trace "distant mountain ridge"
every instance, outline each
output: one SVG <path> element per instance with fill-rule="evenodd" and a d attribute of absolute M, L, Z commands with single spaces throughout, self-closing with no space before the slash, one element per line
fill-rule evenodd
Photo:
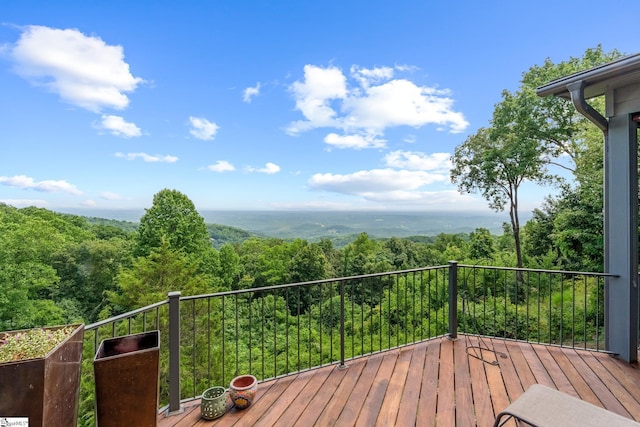
<path fill-rule="evenodd" d="M 507 213 L 480 213 L 442 212 L 392 212 L 330 211 L 218 211 L 204 210 L 200 212 L 207 224 L 218 224 L 245 230 L 251 234 L 287 239 L 294 238 L 301 238 L 309 240 L 317 240 L 324 237 L 332 238 L 357 234 L 364 232 L 372 236 L 382 238 L 420 236 L 433 236 L 442 233 L 452 234 L 461 233 L 468 233 L 478 228 L 486 228 L 493 234 L 502 234 L 502 224 L 508 220 Z M 78 215 L 138 223 L 145 210 L 118 210 L 77 209 L 63 211 Z M 524 223 L 529 218 L 521 218 Z"/>

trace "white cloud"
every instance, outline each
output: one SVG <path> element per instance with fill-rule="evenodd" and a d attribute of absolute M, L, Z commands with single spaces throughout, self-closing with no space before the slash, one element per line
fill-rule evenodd
<path fill-rule="evenodd" d="M 103 192 L 99 194 L 101 198 L 107 200 L 121 200 L 124 198 L 119 194 L 111 192 Z"/>
<path fill-rule="evenodd" d="M 373 148 L 382 148 L 386 146 L 386 140 L 377 138 L 373 135 L 339 135 L 335 133 L 329 133 L 324 139 L 325 143 L 338 148 L 350 148 L 354 149 Z"/>
<path fill-rule="evenodd" d="M 461 132 L 469 125 L 463 114 L 454 110 L 450 91 L 426 86 L 420 86 L 409 80 L 395 77 L 395 71 L 405 72 L 413 70 L 409 66 L 361 68 L 356 65 L 351 67 L 352 85 L 348 85 L 347 78 L 339 68 L 332 66 L 325 68 L 307 64 L 304 68 L 304 79 L 293 83 L 290 87 L 297 108 L 305 119 L 292 122 L 286 129 L 287 133 L 294 135 L 316 128 L 332 128 L 342 132 L 344 137 L 359 135 L 370 140 L 381 138 L 388 127 L 409 126 L 416 128 L 431 124 L 436 125 L 438 129 L 448 129 L 453 133 Z M 342 147 L 365 148 L 359 144 L 337 144 Z M 375 144 L 369 144 L 366 148 L 379 147 Z M 333 135 L 330 140 L 339 141 Z"/>
<path fill-rule="evenodd" d="M 31 189 L 44 192 L 64 192 L 75 195 L 82 195 L 83 193 L 74 185 L 62 180 L 52 180 L 36 181 L 32 178 L 24 175 L 19 175 L 11 177 L 0 176 L 0 184 L 23 189 Z"/>
<path fill-rule="evenodd" d="M 370 69 L 363 68 L 353 65 L 350 70 L 352 75 L 354 79 L 358 80 L 360 84 L 363 88 L 368 88 L 372 84 L 381 82 L 386 81 L 392 78 L 394 74 L 394 69 L 390 67 L 382 67 Z"/>
<path fill-rule="evenodd" d="M 139 137 L 142 133 L 140 128 L 133 123 L 127 122 L 121 117 L 112 115 L 103 115 L 101 123 L 96 127 L 107 130 L 113 135 L 127 138 L 134 137 Z"/>
<path fill-rule="evenodd" d="M 208 170 L 215 172 L 227 172 L 234 171 L 235 167 L 229 162 L 225 160 L 219 160 L 214 164 L 206 166 Z"/>
<path fill-rule="evenodd" d="M 129 64 L 125 62 L 122 46 L 108 45 L 98 37 L 85 35 L 76 29 L 58 29 L 41 26 L 27 26 L 16 43 L 8 49 L 9 57 L 13 60 L 15 72 L 35 85 L 41 86 L 58 95 L 66 102 L 98 113 L 104 108 L 124 109 L 130 103 L 126 93 L 134 91 L 144 80 L 131 74 Z"/>
<path fill-rule="evenodd" d="M 411 135 L 407 135 L 403 140 L 404 142 L 412 144 L 416 142 L 416 136 L 412 134 Z"/>
<path fill-rule="evenodd" d="M 269 162 L 267 163 L 266 163 L 265 167 L 261 169 L 258 169 L 258 172 L 269 174 L 274 174 L 280 172 L 281 168 L 276 164 Z"/>
<path fill-rule="evenodd" d="M 443 182 L 447 180 L 448 176 L 438 174 L 434 174 L 423 171 L 415 171 L 384 169 L 375 169 L 373 170 L 356 172 L 351 174 L 335 174 L 329 173 L 313 175 L 308 182 L 309 186 L 314 189 L 349 195 L 367 196 L 377 193 L 385 193 L 397 191 L 403 191 L 414 190 L 426 185 L 438 182 Z"/>
<path fill-rule="evenodd" d="M 259 168 L 247 167 L 247 171 L 250 172 L 255 172 L 269 174 L 274 174 L 278 173 L 282 169 L 278 165 L 271 162 L 267 162 L 264 168 Z"/>
<path fill-rule="evenodd" d="M 178 157 L 169 155 L 150 155 L 146 153 L 141 152 L 137 153 L 126 153 L 117 152 L 115 155 L 116 157 L 123 158 L 127 160 L 134 160 L 139 158 L 146 162 L 156 162 L 173 163 L 178 161 Z"/>
<path fill-rule="evenodd" d="M 48 206 L 48 202 L 44 200 L 38 199 L 0 199 L 0 203 L 2 203 L 13 206 L 18 208 L 25 207 L 35 206 L 36 207 L 43 207 Z"/>
<path fill-rule="evenodd" d="M 402 72 L 411 72 L 418 71 L 420 68 L 416 66 L 405 64 L 398 64 L 400 65 L 395 65 L 395 69 Z"/>
<path fill-rule="evenodd" d="M 357 196 L 366 201 L 381 205 L 385 208 L 395 207 L 416 209 L 416 207 L 459 210 L 461 202 L 467 207 L 482 208 L 482 203 L 470 195 L 462 194 L 455 190 L 425 191 L 420 189 L 426 185 L 448 181 L 448 176 L 419 171 L 383 169 L 378 170 L 362 171 L 351 174 L 342 175 L 329 173 L 313 175 L 308 184 L 311 189 L 351 196 Z"/>
<path fill-rule="evenodd" d="M 386 154 L 384 158 L 386 165 L 392 167 L 396 168 L 413 170 L 434 171 L 444 174 L 448 174 L 452 166 L 449 153 L 434 153 L 429 155 L 425 153 L 417 152 L 413 152 L 398 150 Z"/>
<path fill-rule="evenodd" d="M 377 86 L 373 86 L 366 89 L 362 96 L 352 96 L 345 100 L 343 109 L 349 113 L 343 118 L 346 127 L 360 129 L 365 129 L 371 132 L 383 132 L 387 127 L 410 126 L 417 128 L 429 124 L 449 126 L 452 133 L 460 133 L 469 125 L 462 114 L 452 110 L 453 100 L 448 97 L 448 91 L 419 86 L 409 80 L 401 79 L 396 79 Z"/>
<path fill-rule="evenodd" d="M 340 125 L 334 118 L 337 114 L 330 105 L 332 100 L 344 99 L 347 95 L 347 88 L 346 79 L 341 70 L 335 67 L 323 68 L 311 65 L 304 65 L 304 82 L 294 82 L 290 88 L 296 102 L 296 109 L 300 110 L 307 120 L 292 123 L 287 130 L 289 134 L 296 134 L 313 128 Z"/>
<path fill-rule="evenodd" d="M 96 207 L 97 205 L 98 204 L 94 201 L 90 199 L 87 199 L 81 203 L 82 206 L 87 207 Z"/>
<path fill-rule="evenodd" d="M 249 87 L 244 90 L 243 95 L 243 101 L 247 103 L 251 102 L 252 98 L 259 95 L 260 91 L 261 84 L 258 82 L 255 87 Z"/>
<path fill-rule="evenodd" d="M 190 132 L 195 138 L 203 140 L 213 140 L 219 128 L 217 124 L 208 120 L 204 118 L 200 118 L 191 116 L 189 120 L 191 127 Z"/>

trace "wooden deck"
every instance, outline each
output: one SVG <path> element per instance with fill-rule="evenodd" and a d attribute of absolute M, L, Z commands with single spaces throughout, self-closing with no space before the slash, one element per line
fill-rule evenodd
<path fill-rule="evenodd" d="M 258 394 L 252 406 L 242 411 L 231 409 L 218 420 L 207 421 L 200 418 L 199 401 L 186 402 L 184 413 L 169 417 L 159 416 L 158 427 L 225 426 L 439 426 L 491 426 L 497 413 L 519 396 L 533 383 L 546 385 L 622 415 L 640 421 L 640 371 L 637 364 L 628 364 L 606 354 L 485 338 L 483 347 L 493 347 L 499 354 L 466 347 L 480 345 L 477 337 L 461 336 L 456 340 L 441 338 L 352 361 L 342 370 L 329 366 L 259 384 Z M 491 364 L 475 358 L 472 354 L 481 355 Z"/>

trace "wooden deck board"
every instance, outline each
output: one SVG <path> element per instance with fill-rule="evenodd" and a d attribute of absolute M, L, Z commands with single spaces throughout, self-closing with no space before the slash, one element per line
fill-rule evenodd
<path fill-rule="evenodd" d="M 504 343 L 508 353 L 501 353 L 500 358 L 504 355 L 512 360 L 515 369 L 518 375 L 523 391 L 527 389 L 532 385 L 536 383 L 535 378 L 527 361 L 523 354 L 522 349 L 520 345 L 512 345 L 509 343 Z M 519 397 L 519 394 L 514 394 L 511 399 Z"/>
<path fill-rule="evenodd" d="M 316 375 L 318 371 L 307 371 L 297 375 L 285 391 L 281 393 L 276 397 L 276 401 L 263 414 L 254 424 L 252 421 L 252 425 L 264 425 L 273 426 L 283 414 L 288 409 L 299 394 L 306 386 L 311 379 Z"/>
<path fill-rule="evenodd" d="M 548 350 L 552 357 L 566 377 L 571 387 L 575 390 L 577 397 L 592 404 L 597 405 L 600 403 L 596 395 L 568 358 L 566 352 L 556 347 L 549 347 Z"/>
<path fill-rule="evenodd" d="M 441 344 L 441 349 L 439 365 L 439 375 L 437 391 L 437 404 L 435 416 L 436 420 L 436 425 L 455 426 L 455 387 L 454 353 L 453 351 L 454 341 L 444 339 Z"/>
<path fill-rule="evenodd" d="M 640 419 L 640 402 L 638 399 L 638 394 L 634 392 L 638 389 L 640 382 L 640 371 L 637 365 L 633 365 L 636 369 L 629 370 L 629 365 L 619 359 L 609 358 L 606 362 L 608 368 L 612 375 L 616 378 L 629 394 L 633 398 L 630 400 L 626 400 L 625 408 L 634 419 Z"/>
<path fill-rule="evenodd" d="M 493 345 L 493 347 L 498 354 L 493 355 L 493 359 L 497 361 L 500 368 L 500 372 L 503 378 L 507 394 L 510 398 L 511 402 L 525 391 L 521 382 L 519 373 L 515 367 L 513 358 L 509 356 L 509 352 L 505 342 L 496 341 Z M 504 354 L 507 357 L 503 357 Z"/>
<path fill-rule="evenodd" d="M 492 400 L 492 405 L 496 414 L 509 405 L 513 399 L 509 397 L 502 373 L 502 369 L 501 365 L 491 365 L 483 363 L 486 375 L 487 382 Z M 511 363 L 502 359 L 497 361 L 504 366 L 506 362 Z"/>
<path fill-rule="evenodd" d="M 555 385 L 549 374 L 534 349 L 534 345 L 525 345 L 521 347 L 523 355 L 529 366 L 534 376 L 536 383 L 548 386 L 555 389 Z"/>
<path fill-rule="evenodd" d="M 426 355 L 427 350 L 426 345 L 423 343 L 412 347 L 410 363 L 408 369 L 406 381 L 403 390 L 397 412 L 396 425 L 415 425 L 417 414 L 417 406 L 416 404 L 419 400 Z"/>
<path fill-rule="evenodd" d="M 313 424 L 329 410 L 329 403 L 331 399 L 335 394 L 340 392 L 339 387 L 348 369 L 339 369 L 335 366 L 332 366 L 329 376 L 326 381 L 311 400 L 294 425 L 300 427 L 305 427 Z M 339 402 L 335 398 L 334 402 Z M 335 422 L 336 416 L 333 422 Z"/>
<path fill-rule="evenodd" d="M 573 387 L 566 375 L 558 365 L 551 355 L 547 346 L 536 346 L 533 350 L 537 353 L 538 357 L 544 366 L 552 380 L 556 389 L 573 396 L 579 398 L 578 394 Z"/>
<path fill-rule="evenodd" d="M 276 423 L 272 424 L 275 426 L 289 427 L 296 421 L 306 408 L 309 403 L 318 392 L 331 372 L 331 367 L 325 367 L 316 370 L 312 378 L 308 381 L 306 385 L 288 406 Z"/>
<path fill-rule="evenodd" d="M 383 360 L 383 355 L 377 355 L 370 358 L 367 362 L 358 380 L 355 385 L 351 394 L 342 398 L 346 403 L 339 417 L 336 422 L 336 425 L 347 426 L 355 425 L 356 421 L 376 375 Z"/>
<path fill-rule="evenodd" d="M 345 374 L 336 391 L 322 411 L 315 424 L 319 426 L 325 425 L 329 426 L 336 425 L 339 417 L 363 371 L 364 367 L 368 364 L 366 359 L 359 359 L 358 361 L 350 363 L 347 368 L 342 370 Z M 307 427 L 307 425 L 300 427 Z"/>
<path fill-rule="evenodd" d="M 588 364 L 589 366 L 603 382 L 607 387 L 615 400 L 611 399 L 605 403 L 605 407 L 610 408 L 610 410 L 623 416 L 630 417 L 630 415 L 624 406 L 622 402 L 628 402 L 629 395 L 620 384 L 620 382 L 604 367 L 602 363 L 606 363 L 606 359 L 602 358 L 599 358 Z M 590 354 L 585 354 L 585 358 L 589 357 L 592 359 L 596 359 Z"/>
<path fill-rule="evenodd" d="M 377 426 L 385 427 L 393 425 L 397 425 L 396 421 L 404 389 L 406 384 L 408 371 L 413 352 L 412 348 L 403 348 L 400 352 L 400 354 L 394 368 L 389 384 L 383 397 L 383 401 L 375 424 Z"/>
<path fill-rule="evenodd" d="M 473 357 L 469 357 L 469 363 L 470 377 L 476 421 L 478 427 L 489 427 L 493 424 L 494 414 L 489 387 L 487 380 L 485 368 L 485 363 L 480 359 Z M 469 345 L 477 346 L 479 341 L 475 338 L 469 340 Z"/>
<path fill-rule="evenodd" d="M 356 427 L 370 427 L 375 425 L 377 418 L 380 413 L 385 395 L 386 395 L 390 381 L 398 356 L 398 351 L 390 351 L 385 354 L 379 369 L 372 383 L 356 422 Z"/>
<path fill-rule="evenodd" d="M 475 413 L 474 404 L 471 386 L 469 358 L 466 352 L 467 340 L 463 337 L 454 342 L 455 386 L 454 385 L 455 395 L 455 401 L 456 425 L 475 425 Z"/>
<path fill-rule="evenodd" d="M 417 405 L 418 409 L 417 416 L 416 425 L 427 427 L 431 427 L 435 426 L 437 401 L 438 397 L 438 390 L 439 368 L 441 348 L 441 344 L 442 340 L 435 340 L 428 343 L 423 373 L 420 396 Z"/>
<path fill-rule="evenodd" d="M 483 338 L 482 345 L 498 352 L 482 351 L 483 361 L 469 355 L 479 343 L 478 336 L 461 336 L 456 340 L 440 338 L 347 362 L 347 369 L 329 366 L 261 383 L 255 401 L 245 410 L 231 409 L 218 420 L 208 421 L 200 419 L 199 400 L 185 402 L 183 413 L 169 417 L 159 416 L 158 427 L 201 427 L 298 425 L 303 426 L 345 426 L 362 425 L 435 426 L 481 427 L 492 426 L 495 415 L 534 383 L 544 384 L 640 422 L 640 371 L 637 364 L 625 363 L 606 354 L 497 339 Z M 490 364 L 491 360 L 497 361 L 497 365 Z"/>

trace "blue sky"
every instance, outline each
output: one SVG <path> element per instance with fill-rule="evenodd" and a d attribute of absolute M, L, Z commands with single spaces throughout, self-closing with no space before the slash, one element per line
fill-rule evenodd
<path fill-rule="evenodd" d="M 150 207 L 154 194 L 166 187 L 185 193 L 200 210 L 315 210 L 488 211 L 480 195 L 461 195 L 449 179 L 449 158 L 455 147 L 488 122 L 502 90 L 517 90 L 522 73 L 548 58 L 555 62 L 581 56 L 585 50 L 601 44 L 605 50 L 617 49 L 628 54 L 639 51 L 637 15 L 628 2 L 564 1 L 511 2 L 351 1 L 57 1 L 1 0 L 0 5 L 0 201 L 19 207 L 34 205 L 48 208 L 137 209 Z M 554 189 L 526 185 L 521 196 L 522 210 L 532 210 Z"/>

